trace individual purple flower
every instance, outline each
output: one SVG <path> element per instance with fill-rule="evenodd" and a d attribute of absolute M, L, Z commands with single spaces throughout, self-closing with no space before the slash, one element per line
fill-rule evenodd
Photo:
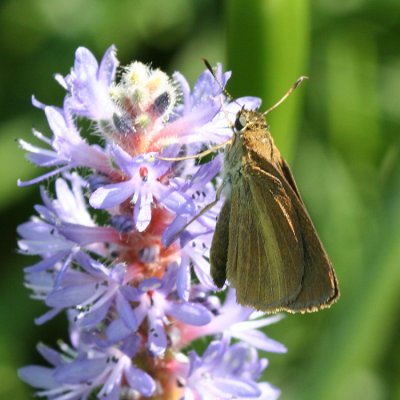
<path fill-rule="evenodd" d="M 200 358 L 194 351 L 189 353 L 190 363 L 189 368 L 181 378 L 181 384 L 185 387 L 183 400 L 230 399 L 251 399 L 274 400 L 279 397 L 279 391 L 271 386 L 265 384 L 261 386 L 256 381 L 267 365 L 267 359 L 258 359 L 256 351 L 249 346 L 243 343 L 237 343 L 230 346 L 227 340 L 212 342 Z"/>
<path fill-rule="evenodd" d="M 110 227 L 100 227 L 95 224 L 87 209 L 82 190 L 85 183 L 78 175 L 74 174 L 69 176 L 71 188 L 67 185 L 67 181 L 60 178 L 56 182 L 55 188 L 57 198 L 51 199 L 42 187 L 41 192 L 44 205 L 36 205 L 36 210 L 41 218 L 34 218 L 18 227 L 18 232 L 21 238 L 18 242 L 19 249 L 24 254 L 41 256 L 42 260 L 24 270 L 28 273 L 38 272 L 53 268 L 56 264 L 61 263 L 63 267 L 56 269 L 59 275 L 57 279 L 61 279 L 64 272 L 73 261 L 77 259 L 80 253 L 89 251 L 104 256 L 109 253 L 104 244 L 119 242 L 118 232 Z"/>
<path fill-rule="evenodd" d="M 138 348 L 139 342 L 136 337 L 129 343 L 125 343 L 125 350 L 115 347 L 104 349 L 99 348 L 91 349 L 73 349 L 63 344 L 64 353 L 60 353 L 42 344 L 38 345 L 38 350 L 52 367 L 44 367 L 33 365 L 19 369 L 20 378 L 35 388 L 40 389 L 37 393 L 38 396 L 56 400 L 69 399 L 87 399 L 94 390 L 98 391 L 98 398 L 111 400 L 120 398 L 121 392 L 130 388 L 147 397 L 151 396 L 156 390 L 155 381 L 145 372 L 136 367 L 131 360 Z"/>
<path fill-rule="evenodd" d="M 33 129 L 34 135 L 40 140 L 53 149 L 51 150 L 45 149 L 31 144 L 21 139 L 19 141 L 21 148 L 27 151 L 26 159 L 38 166 L 45 167 L 54 168 L 52 171 L 26 182 L 18 181 L 18 186 L 24 186 L 33 184 L 65 171 L 70 170 L 75 167 L 84 166 L 94 168 L 108 172 L 107 159 L 106 155 L 99 147 L 89 145 L 80 135 L 72 117 L 68 102 L 64 102 L 64 109 L 51 106 L 46 106 L 36 101 L 33 103 L 43 109 L 46 115 L 53 137 L 49 139 L 39 132 Z"/>
<path fill-rule="evenodd" d="M 231 72 L 223 72 L 221 64 L 218 64 L 213 76 L 208 69 L 202 73 L 196 83 L 192 92 L 190 91 L 190 87 L 183 75 L 178 72 L 174 73 L 174 78 L 182 89 L 183 104 L 178 106 L 175 111 L 177 123 L 179 127 L 190 121 L 190 129 L 181 129 L 177 130 L 180 135 L 180 142 L 191 145 L 193 150 L 197 151 L 199 148 L 198 144 L 222 143 L 231 137 L 233 132 L 232 128 L 237 112 L 244 106 L 248 109 L 255 109 L 259 107 L 261 103 L 260 99 L 253 97 L 245 97 L 226 103 L 223 89 L 231 76 Z"/>
<path fill-rule="evenodd" d="M 209 335 L 222 335 L 228 339 L 233 338 L 247 343 L 263 351 L 279 353 L 284 353 L 288 350 L 282 344 L 270 338 L 263 332 L 258 329 L 280 321 L 283 315 L 278 315 L 260 318 L 260 313 L 255 311 L 249 307 L 245 307 L 237 304 L 236 299 L 235 291 L 232 287 L 228 291 L 223 305 L 221 306 L 218 299 L 211 300 L 212 296 L 208 295 L 208 289 L 197 286 L 195 294 L 197 298 L 207 300 L 211 306 L 214 315 L 210 323 L 206 325 L 195 328 L 188 325 L 182 326 L 179 347 L 183 347 L 194 340 Z"/>
<path fill-rule="evenodd" d="M 110 311 L 115 309 L 118 319 L 129 332 L 135 332 L 138 326 L 138 322 L 132 307 L 129 302 L 127 297 L 130 291 L 134 291 L 133 287 L 127 286 L 125 281 L 126 267 L 122 264 L 118 264 L 110 269 L 99 263 L 94 262 L 88 258 L 85 263 L 83 259 L 79 265 L 86 270 L 84 272 L 72 270 L 65 273 L 59 285 L 46 296 L 46 304 L 51 307 L 69 309 L 75 310 L 72 314 L 74 320 L 81 327 L 86 329 L 94 327 L 100 323 L 106 318 L 110 319 Z"/>
<path fill-rule="evenodd" d="M 110 88 L 114 81 L 118 63 L 115 54 L 115 47 L 111 46 L 105 53 L 99 67 L 97 60 L 87 48 L 79 47 L 75 54 L 75 64 L 70 73 L 65 78 L 58 74 L 56 76 L 57 81 L 70 93 L 67 99 L 69 107 L 75 115 L 98 121 L 111 119 L 116 110 L 116 106 L 110 95 Z"/>
<path fill-rule="evenodd" d="M 220 171 L 222 164 L 221 157 L 217 156 L 211 162 L 201 165 L 196 172 L 188 180 L 176 179 L 170 184 L 184 196 L 184 201 L 180 203 L 176 202 L 170 208 L 176 215 L 175 219 L 166 229 L 163 236 L 163 241 L 164 245 L 169 246 L 180 235 L 182 248 L 187 242 L 194 239 L 198 236 L 210 235 L 214 230 L 217 217 L 221 204 L 216 205 L 206 212 L 202 212 L 208 204 L 215 202 L 216 195 L 216 191 L 211 181 Z M 192 221 L 189 226 L 185 225 Z"/>
<path fill-rule="evenodd" d="M 145 230 L 151 221 L 151 211 L 153 202 L 157 199 L 162 204 L 163 200 L 183 202 L 183 198 L 177 193 L 164 184 L 159 181 L 162 176 L 166 174 L 170 166 L 168 162 L 157 160 L 154 153 L 149 153 L 133 158 L 116 145 L 112 150 L 111 153 L 115 162 L 128 178 L 128 180 L 99 187 L 91 196 L 89 201 L 94 208 L 109 209 L 120 205 L 129 198 L 131 203 L 134 204 L 133 219 L 137 230 L 141 232 Z"/>

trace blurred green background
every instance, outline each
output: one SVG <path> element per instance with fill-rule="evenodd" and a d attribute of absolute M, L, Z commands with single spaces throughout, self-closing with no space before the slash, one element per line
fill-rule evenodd
<path fill-rule="evenodd" d="M 89 47 L 99 59 L 111 43 L 116 44 L 121 65 L 138 59 L 171 73 L 179 69 L 193 83 L 204 67 L 200 57 L 206 57 L 213 64 L 219 60 L 234 73 L 229 88 L 234 96 L 249 95 L 261 96 L 264 110 L 281 97 L 301 74 L 311 77 L 287 101 L 269 116 L 271 130 L 282 153 L 290 162 L 306 203 L 336 269 L 342 293 L 341 301 L 329 310 L 315 314 L 290 316 L 266 330 L 270 336 L 283 342 L 290 351 L 285 355 L 266 355 L 271 361 L 264 378 L 282 389 L 282 400 L 359 399 L 367 400 L 400 399 L 400 300 L 400 165 L 399 160 L 400 122 L 400 3 L 396 0 L 314 0 L 228 0 L 224 2 L 212 0 L 101 0 L 1 0 L 0 5 L 0 190 L 2 261 L 0 288 L 0 398 L 26 399 L 31 397 L 31 391 L 18 380 L 15 369 L 26 364 L 42 362 L 34 349 L 38 340 L 54 345 L 57 337 L 67 338 L 62 317 L 38 328 L 32 320 L 44 311 L 43 306 L 29 299 L 29 292 L 23 288 L 23 268 L 32 261 L 15 254 L 15 227 L 29 218 L 38 199 L 38 187 L 16 189 L 16 179 L 36 176 L 39 172 L 25 161 L 15 142 L 16 138 L 30 139 L 32 126 L 44 132 L 49 132 L 43 113 L 30 105 L 30 97 L 33 93 L 46 104 L 60 104 L 65 93 L 51 77 L 54 72 L 69 73 L 76 47 L 83 45 Z"/>

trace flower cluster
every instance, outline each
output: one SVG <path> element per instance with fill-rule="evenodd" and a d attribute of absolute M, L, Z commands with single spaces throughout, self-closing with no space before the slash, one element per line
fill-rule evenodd
<path fill-rule="evenodd" d="M 18 228 L 20 252 L 39 257 L 39 261 L 26 268 L 26 286 L 31 289 L 33 298 L 43 300 L 49 310 L 34 322 L 42 324 L 65 310 L 69 322 L 70 344 L 62 343 L 58 352 L 40 343 L 38 350 L 48 363 L 48 367 L 28 366 L 19 370 L 20 378 L 37 389 L 37 395 L 51 399 L 138 399 L 151 397 L 161 399 L 277 399 L 280 391 L 269 384 L 257 382 L 268 362 L 258 357 L 257 350 L 285 353 L 286 348 L 257 329 L 279 320 L 280 316 L 266 317 L 236 303 L 234 289 L 227 290 L 224 297 L 216 297 L 208 260 L 211 242 L 219 209 L 218 205 L 202 215 L 184 229 L 185 225 L 216 197 L 215 181 L 221 168 L 221 155 L 200 165 L 193 156 L 206 147 L 227 140 L 232 133 L 228 120 L 242 107 L 257 108 L 260 100 L 253 98 L 242 98 L 232 102 L 226 101 L 222 89 L 231 75 L 218 66 L 214 76 L 207 70 L 203 72 L 192 90 L 183 76 L 176 72 L 172 78 L 137 61 L 121 69 L 117 80 L 118 61 L 112 46 L 99 64 L 89 50 L 80 47 L 76 52 L 75 63 L 68 76 L 55 75 L 66 92 L 62 108 L 46 105 L 33 98 L 33 105 L 44 111 L 52 134 L 51 139 L 34 129 L 35 137 L 44 143 L 43 147 L 20 141 L 29 161 L 50 171 L 28 182 L 19 182 L 20 186 L 36 183 L 56 175 L 54 196 L 41 187 L 42 204 L 35 207 L 37 215 Z M 195 339 L 212 338 L 201 356 L 189 348 Z M 84 127 L 91 126 L 87 135 L 83 136 Z"/>

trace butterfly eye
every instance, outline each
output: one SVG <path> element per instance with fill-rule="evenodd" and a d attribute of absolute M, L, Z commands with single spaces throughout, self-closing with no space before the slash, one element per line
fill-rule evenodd
<path fill-rule="evenodd" d="M 237 115 L 234 125 L 235 130 L 238 132 L 242 131 L 246 126 L 247 125 L 247 121 L 245 116 L 241 113 L 239 112 Z"/>

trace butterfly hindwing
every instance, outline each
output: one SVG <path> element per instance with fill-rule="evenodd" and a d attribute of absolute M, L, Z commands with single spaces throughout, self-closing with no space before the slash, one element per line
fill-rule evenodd
<path fill-rule="evenodd" d="M 230 206 L 230 199 L 228 198 L 223 205 L 219 215 L 214 234 L 210 253 L 211 275 L 217 287 L 222 288 L 226 279 L 226 270 L 228 250 L 229 230 Z"/>

